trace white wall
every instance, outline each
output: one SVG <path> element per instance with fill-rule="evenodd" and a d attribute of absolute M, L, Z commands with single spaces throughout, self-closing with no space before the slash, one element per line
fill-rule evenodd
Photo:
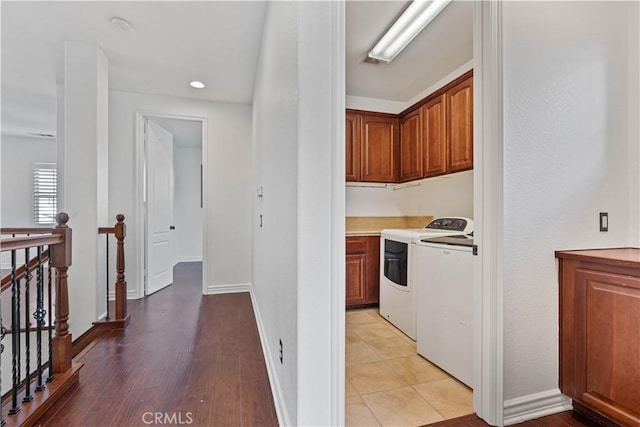
<path fill-rule="evenodd" d="M 298 128 L 297 105 L 298 88 L 297 69 L 298 3 L 269 3 L 263 35 L 261 54 L 256 81 L 253 104 L 253 139 L 254 187 L 263 187 L 263 198 L 254 198 L 253 239 L 253 270 L 252 283 L 266 341 L 263 345 L 271 362 L 270 375 L 275 376 L 281 396 L 275 395 L 276 402 L 280 404 L 279 412 L 281 423 L 295 425 L 297 417 L 297 254 L 298 194 L 297 190 Z M 281 365 L 278 359 L 279 339 L 283 341 L 284 359 Z M 263 227 L 259 226 L 259 215 L 263 216 Z"/>
<path fill-rule="evenodd" d="M 554 250 L 563 249 L 627 246 L 630 242 L 630 231 L 639 218 L 630 218 L 630 194 L 637 194 L 639 182 L 629 180 L 638 170 L 630 170 L 629 149 L 638 145 L 637 132 L 631 139 L 629 121 L 638 121 L 637 90 L 629 92 L 629 79 L 637 77 L 638 39 L 630 37 L 629 24 L 638 25 L 637 4 L 620 2 L 505 2 L 503 6 L 504 95 L 504 393 L 507 408 L 517 398 L 555 389 L 558 385 L 558 282 Z M 610 224 L 608 233 L 598 232 L 598 214 L 601 210 L 609 212 Z M 634 62 L 636 76 L 628 75 Z M 634 10 L 634 20 L 627 19 Z"/>
<path fill-rule="evenodd" d="M 56 163 L 57 153 L 57 145 L 55 139 L 34 138 L 2 135 L 1 157 L 2 167 L 1 171 L 2 175 L 1 189 L 2 207 L 2 227 L 34 227 L 33 212 L 33 170 L 36 163 Z"/>
<path fill-rule="evenodd" d="M 473 170 L 418 181 L 420 185 L 395 190 L 400 198 L 399 206 L 404 215 L 414 216 L 418 215 L 447 216 L 461 216 L 473 218 Z"/>
<path fill-rule="evenodd" d="M 57 137 L 60 148 L 58 164 L 64 165 L 64 175 L 57 180 L 65 199 L 58 209 L 69 213 L 69 225 L 73 230 L 73 264 L 69 269 L 69 301 L 70 309 L 69 328 L 73 337 L 77 337 L 91 327 L 92 322 L 96 321 L 104 311 L 106 296 L 106 250 L 97 233 L 97 228 L 105 225 L 108 217 L 108 76 L 109 62 L 103 51 L 95 45 L 66 41 L 64 61 L 64 139 Z"/>
<path fill-rule="evenodd" d="M 402 210 L 401 201 L 398 193 L 393 189 L 394 185 L 381 186 L 383 187 L 355 184 L 348 184 L 345 191 L 346 203 L 346 216 L 403 216 L 404 212 Z"/>
<path fill-rule="evenodd" d="M 33 171 L 36 163 L 43 163 L 56 164 L 56 139 L 35 138 L 3 135 L 2 139 L 0 159 L 1 163 L 1 186 L 0 190 L 2 211 L 0 216 L 2 227 L 34 227 L 33 176 Z M 10 268 L 10 253 L 6 252 L 1 255 L 0 264 L 2 268 Z M 24 255 L 22 250 L 17 255 L 17 262 L 24 262 Z"/>
<path fill-rule="evenodd" d="M 396 186 L 391 184 L 384 188 L 361 186 L 346 186 L 346 216 L 420 216 L 424 215 L 441 216 L 463 216 L 473 218 L 473 171 L 466 171 L 453 174 L 430 178 Z"/>
<path fill-rule="evenodd" d="M 628 77 L 629 85 L 628 89 L 629 97 L 628 119 L 629 133 L 629 165 L 630 207 L 629 216 L 630 220 L 629 245 L 633 247 L 640 247 L 640 123 L 638 119 L 640 108 L 640 43 L 636 42 L 640 39 L 640 2 L 631 2 L 628 15 L 629 31 L 629 68 Z"/>
<path fill-rule="evenodd" d="M 339 60 L 336 65 L 332 58 L 344 43 L 344 5 L 330 2 L 274 2 L 269 4 L 254 95 L 253 157 L 254 161 L 255 187 L 263 186 L 263 197 L 254 202 L 253 284 L 270 374 L 275 385 L 275 398 L 281 423 L 287 425 L 340 425 L 344 408 L 344 372 L 339 369 L 344 351 L 344 336 L 332 336 L 333 327 L 343 322 L 344 281 L 338 273 L 344 269 L 344 65 Z M 283 341 L 284 359 L 282 365 L 278 359 L 279 339 Z M 259 226 L 259 215 L 263 215 L 263 227 Z"/>
<path fill-rule="evenodd" d="M 176 239 L 176 262 L 202 261 L 202 250 L 203 234 L 202 220 L 200 168 L 201 167 L 202 147 L 189 147 L 174 145 L 174 165 L 175 183 L 174 206 L 174 219 Z"/>
<path fill-rule="evenodd" d="M 142 283 L 140 266 L 141 230 L 143 225 L 137 220 L 136 175 L 135 114 L 140 111 L 174 115 L 202 117 L 206 119 L 207 146 L 203 148 L 205 163 L 204 189 L 205 208 L 203 213 L 209 233 L 206 251 L 209 255 L 206 287 L 215 287 L 250 283 L 251 276 L 251 198 L 254 193 L 250 186 L 251 105 L 208 102 L 171 97 L 112 91 L 110 95 L 109 153 L 110 163 L 110 219 L 120 212 L 125 215 L 128 233 L 125 241 L 126 261 L 126 274 L 129 289 L 138 289 L 138 297 L 142 296 Z"/>

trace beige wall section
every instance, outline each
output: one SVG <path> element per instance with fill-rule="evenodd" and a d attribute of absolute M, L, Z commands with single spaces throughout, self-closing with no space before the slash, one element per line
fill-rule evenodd
<path fill-rule="evenodd" d="M 382 229 L 396 229 L 423 228 L 434 218 L 431 216 L 396 216 L 394 217 L 346 217 L 346 222 L 345 227 L 347 236 L 370 235 L 379 235 Z"/>

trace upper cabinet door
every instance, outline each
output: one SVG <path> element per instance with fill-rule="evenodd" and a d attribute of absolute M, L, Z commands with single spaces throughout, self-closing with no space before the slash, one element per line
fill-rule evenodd
<path fill-rule="evenodd" d="M 422 107 L 423 133 L 423 149 L 424 177 L 430 177 L 447 173 L 447 151 L 446 130 L 447 126 L 445 102 L 445 96 L 444 94 L 429 102 Z"/>
<path fill-rule="evenodd" d="M 361 116 L 354 113 L 346 112 L 346 126 L 345 124 L 346 133 L 345 143 L 346 149 L 346 156 L 345 160 L 346 166 L 346 181 L 351 182 L 357 182 L 361 180 L 360 161 L 361 139 Z"/>
<path fill-rule="evenodd" d="M 394 118 L 362 115 L 361 175 L 361 180 L 367 182 L 377 182 L 392 183 L 396 182 L 397 160 L 397 149 L 398 119 Z"/>
<path fill-rule="evenodd" d="M 456 172 L 473 168 L 473 78 L 471 77 L 448 91 L 446 92 L 447 104 L 447 113 L 449 117 L 447 133 L 449 151 L 448 154 L 448 172 Z"/>
<path fill-rule="evenodd" d="M 422 123 L 422 113 L 420 108 L 403 117 L 400 124 L 400 163 L 399 182 L 408 181 L 422 178 L 423 174 L 423 164 Z"/>

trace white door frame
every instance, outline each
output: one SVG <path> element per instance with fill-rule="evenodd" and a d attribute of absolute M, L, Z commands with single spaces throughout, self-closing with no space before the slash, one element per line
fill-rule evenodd
<path fill-rule="evenodd" d="M 503 281 L 502 271 L 503 249 L 503 146 L 502 5 L 500 1 L 488 1 L 476 0 L 474 11 L 474 220 L 476 227 L 474 239 L 479 248 L 479 255 L 476 259 L 474 281 L 474 411 L 489 424 L 503 426 Z M 332 278 L 332 296 L 333 308 L 331 330 L 333 347 L 340 354 L 334 354 L 331 374 L 333 378 L 331 416 L 337 424 L 343 424 L 345 404 L 344 387 L 344 339 L 345 333 L 344 314 L 344 256 L 340 259 L 334 259 Z M 344 151 L 344 123 L 344 101 L 344 73 L 336 78 L 332 90 L 337 97 L 334 101 L 336 123 L 334 124 L 336 152 L 333 159 L 337 176 L 333 183 L 333 196 L 344 194 L 344 167 L 341 155 Z M 332 248 L 334 254 L 344 254 L 344 228 L 334 224 Z M 335 40 L 344 42 L 344 7 L 335 15 L 332 29 Z M 333 209 L 334 222 L 344 221 L 344 204 L 334 202 Z M 335 65 L 344 67 L 344 51 L 334 45 Z"/>
<path fill-rule="evenodd" d="M 474 215 L 475 230 L 474 238 L 479 250 L 475 265 L 474 286 L 474 323 L 475 327 L 474 340 L 474 411 L 489 424 L 502 426 L 504 405 L 503 388 L 503 208 L 503 86 L 502 63 L 502 1 L 475 1 L 474 16 Z"/>
<path fill-rule="evenodd" d="M 138 276 L 137 281 L 139 287 L 136 291 L 138 299 L 145 296 L 145 269 L 146 247 L 146 215 L 144 203 L 145 185 L 145 169 L 146 155 L 144 139 L 144 124 L 146 119 L 163 118 L 196 121 L 201 122 L 202 134 L 202 203 L 203 239 L 202 289 L 203 295 L 206 291 L 206 284 L 208 280 L 208 253 L 209 233 L 206 219 L 209 205 L 207 176 L 208 172 L 207 156 L 208 152 L 207 136 L 208 132 L 207 117 L 181 115 L 148 111 L 136 111 L 135 128 L 136 133 L 135 156 L 135 179 L 134 202 L 134 215 L 139 226 L 136 232 L 136 238 L 139 243 L 136 260 Z"/>

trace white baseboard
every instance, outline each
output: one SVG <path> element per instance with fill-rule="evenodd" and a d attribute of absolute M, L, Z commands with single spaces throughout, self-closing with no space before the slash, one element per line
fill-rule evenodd
<path fill-rule="evenodd" d="M 134 299 L 138 299 L 137 291 L 134 289 L 127 289 L 127 299 L 129 300 Z M 109 301 L 114 301 L 115 299 L 115 291 L 110 290 L 108 298 L 109 298 Z"/>
<path fill-rule="evenodd" d="M 206 294 L 208 295 L 230 293 L 251 292 L 251 284 L 247 283 L 242 284 L 237 284 L 215 285 L 208 285 L 206 289 Z"/>
<path fill-rule="evenodd" d="M 252 304 L 260 338 L 267 369 L 269 379 L 279 426 L 290 426 L 292 425 L 288 415 L 289 413 L 287 410 L 285 401 L 281 387 L 276 374 L 276 363 L 271 352 L 267 350 L 269 349 L 267 337 L 256 300 L 251 286 L 250 295 Z"/>
<path fill-rule="evenodd" d="M 178 263 L 183 262 L 202 262 L 203 260 L 202 256 L 198 256 L 194 257 L 179 257 L 178 259 Z"/>
<path fill-rule="evenodd" d="M 559 389 L 555 389 L 505 401 L 504 406 L 504 425 L 510 425 L 573 409 L 570 398 L 562 394 Z"/>

